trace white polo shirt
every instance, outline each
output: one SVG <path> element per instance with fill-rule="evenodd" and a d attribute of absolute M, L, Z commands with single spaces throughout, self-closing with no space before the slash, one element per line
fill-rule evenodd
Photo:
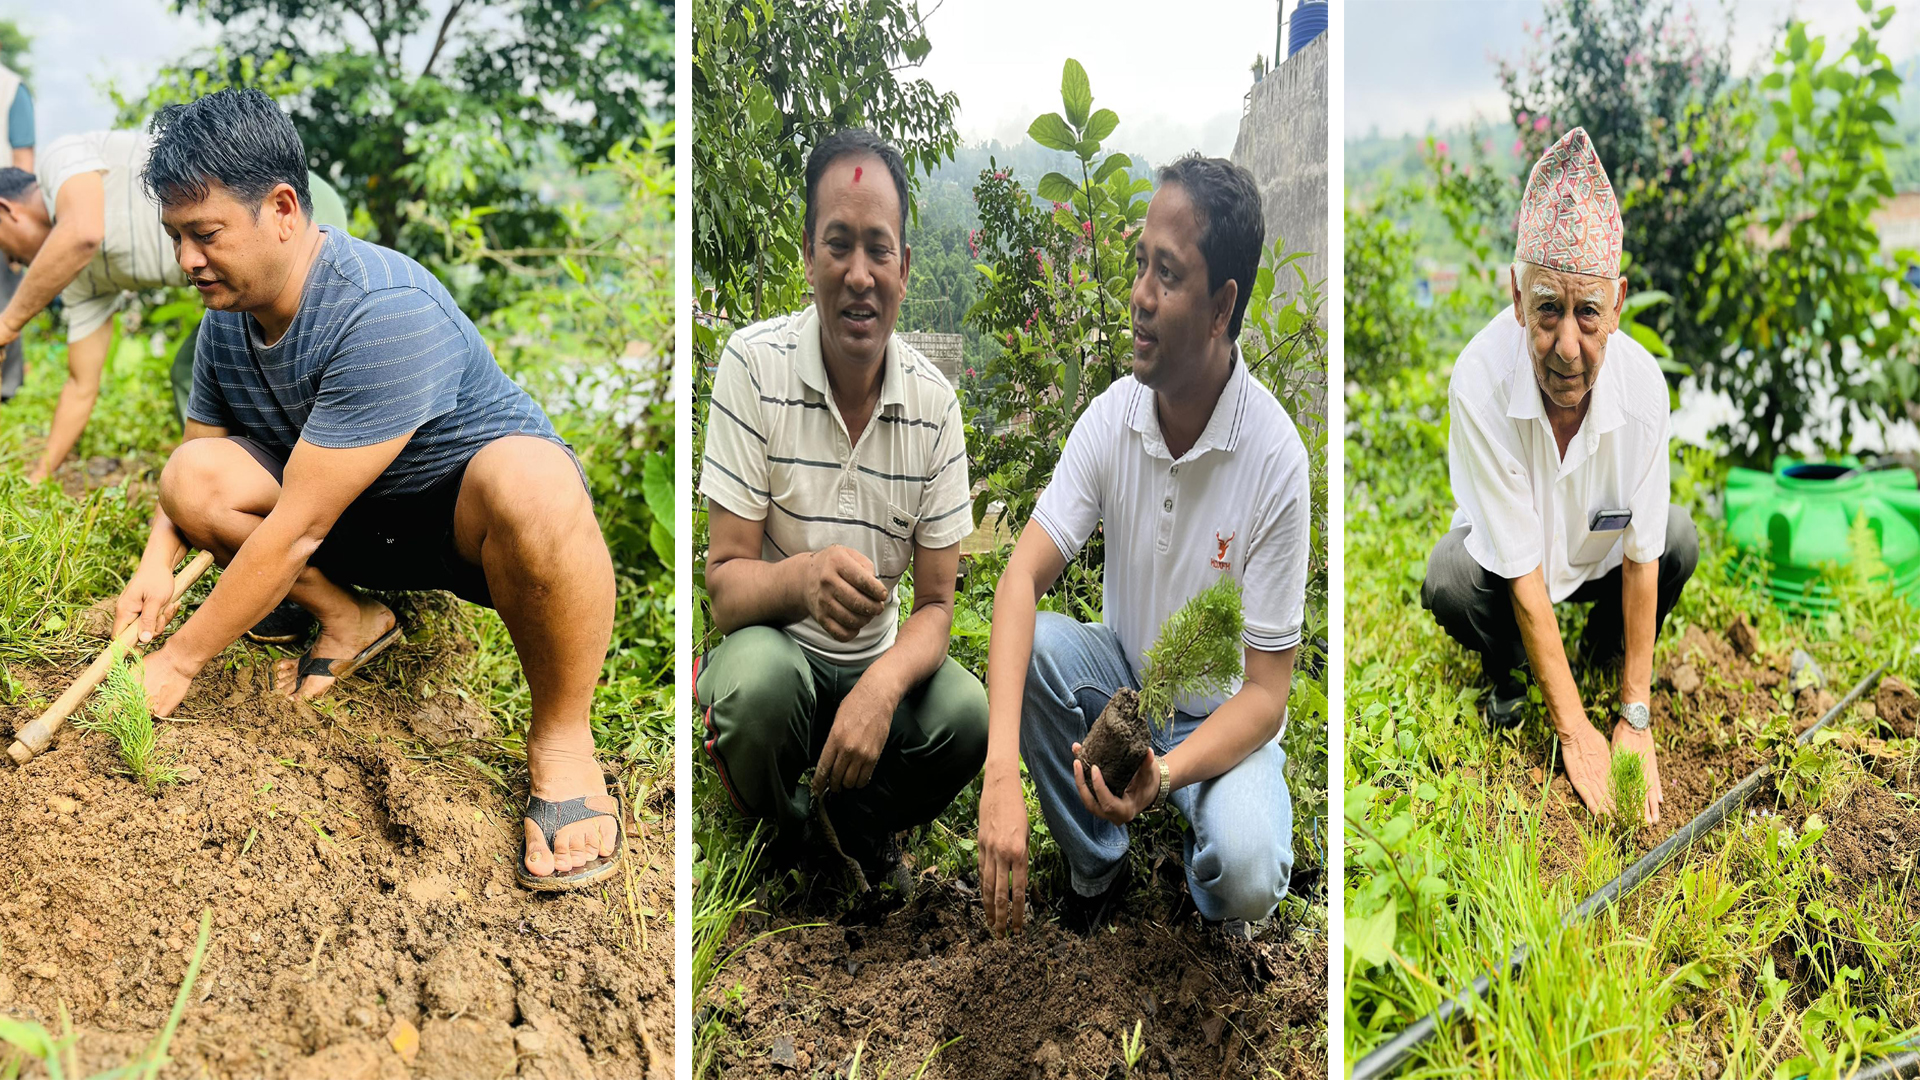
<path fill-rule="evenodd" d="M 55 215 L 58 192 L 70 178 L 89 172 L 103 173 L 104 239 L 92 259 L 61 293 L 66 308 L 70 342 L 81 340 L 109 321 L 127 291 L 188 285 L 161 221 L 159 205 L 145 190 L 141 177 L 151 150 L 151 137 L 140 131 L 100 131 L 63 136 L 47 145 L 37 157 L 37 181 L 50 217 Z"/>
<path fill-rule="evenodd" d="M 1542 566 L 1549 595 L 1556 603 L 1621 564 L 1623 554 L 1637 562 L 1653 562 L 1663 554 L 1670 497 L 1668 387 L 1654 358 L 1625 332 L 1612 333 L 1587 414 L 1562 459 L 1533 373 L 1524 329 L 1508 307 L 1495 317 L 1463 350 L 1451 374 L 1449 453 L 1450 481 L 1458 505 L 1451 527 L 1470 526 L 1465 548 L 1485 570 L 1511 580 Z M 1595 511 L 1622 509 L 1633 514 L 1623 541 L 1597 562 L 1577 564 L 1573 561 L 1586 540 Z"/>
<path fill-rule="evenodd" d="M 1038 499 L 1033 516 L 1071 561 L 1098 525 L 1104 524 L 1105 560 L 1102 621 L 1116 631 L 1135 674 L 1167 618 L 1226 573 L 1242 584 L 1246 646 L 1263 651 L 1283 651 L 1300 643 L 1310 534 L 1310 483 L 1307 451 L 1294 423 L 1266 386 L 1248 375 L 1236 349 L 1233 370 L 1197 443 L 1176 461 L 1159 432 L 1155 393 L 1129 376 L 1113 384 L 1090 404 L 1073 428 L 1051 481 Z M 1238 681 L 1216 696 L 1178 701 L 1175 707 L 1192 715 L 1207 715 L 1240 689 Z"/>
<path fill-rule="evenodd" d="M 973 530 L 963 422 L 956 392 L 929 361 L 894 335 L 886 348 L 879 404 L 855 447 L 829 388 L 821 350 L 817 311 L 811 306 L 795 315 L 777 317 L 742 329 L 731 336 L 716 370 L 700 486 L 701 494 L 738 516 L 764 521 L 763 558 L 770 562 L 840 544 L 865 554 L 890 592 L 885 606 L 851 642 L 839 642 L 811 617 L 783 628 L 804 648 L 833 662 L 849 665 L 874 659 L 893 644 L 899 623 L 898 581 L 910 565 L 915 545 L 938 550 L 958 543 Z"/>

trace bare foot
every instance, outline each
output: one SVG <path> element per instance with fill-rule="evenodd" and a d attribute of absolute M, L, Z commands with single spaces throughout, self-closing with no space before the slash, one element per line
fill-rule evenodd
<path fill-rule="evenodd" d="M 530 739 L 527 746 L 532 794 L 553 803 L 588 796 L 587 809 L 619 814 L 619 803 L 607 791 L 604 774 L 594 758 L 591 732 L 583 724 L 577 737 L 540 740 Z M 551 851 L 538 825 L 530 820 L 523 821 L 526 840 L 526 870 L 535 877 L 572 873 L 597 859 L 614 856 L 619 833 L 614 817 L 597 816 L 563 826 L 556 834 Z"/>
<path fill-rule="evenodd" d="M 356 612 L 346 619 L 322 617 L 320 634 L 311 647 L 309 655 L 347 661 L 391 630 L 398 623 L 395 614 L 381 602 L 355 594 Z M 274 669 L 276 687 L 282 695 L 310 701 L 326 693 L 337 680 L 332 676 L 310 675 L 303 680 L 298 677 L 299 659 L 286 658 L 277 662 Z"/>

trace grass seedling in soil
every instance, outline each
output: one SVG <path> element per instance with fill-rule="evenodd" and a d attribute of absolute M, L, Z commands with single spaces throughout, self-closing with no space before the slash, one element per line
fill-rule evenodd
<path fill-rule="evenodd" d="M 1143 1035 L 1143 1021 L 1137 1020 L 1132 1033 L 1123 1035 L 1121 1044 L 1125 1076 L 1131 1078 L 1135 1069 L 1144 1056 L 1145 1046 Z"/>
<path fill-rule="evenodd" d="M 76 720 L 76 725 L 87 731 L 104 731 L 114 738 L 127 773 L 150 793 L 156 793 L 162 784 L 179 782 L 180 776 L 172 767 L 159 760 L 155 727 L 144 689 L 143 668 L 139 661 L 123 665 L 116 646 L 112 663 L 94 702 L 85 715 Z"/>
<path fill-rule="evenodd" d="M 178 1028 L 210 943 L 211 909 L 205 909 L 202 914 L 195 951 L 166 1023 L 153 1042 L 138 1058 L 121 1066 L 82 1078 L 75 1053 L 80 1038 L 72 1029 L 71 1020 L 63 1004 L 60 1009 L 62 1034 L 57 1037 L 40 1024 L 0 1016 L 0 1044 L 10 1045 L 28 1060 L 40 1062 L 49 1080 L 153 1080 L 168 1061 L 167 1050 Z M 0 1080 L 15 1080 L 21 1073 L 22 1060 L 0 1061 Z"/>
<path fill-rule="evenodd" d="M 1151 731 L 1164 731 L 1171 722 L 1176 701 L 1218 691 L 1242 674 L 1242 593 L 1237 581 L 1223 575 L 1214 585 L 1192 598 L 1168 619 L 1143 659 L 1141 691 L 1123 687 L 1114 694 L 1083 740 L 1079 757 L 1089 770 L 1098 767 L 1109 790 L 1117 795 L 1125 790 L 1149 752 Z"/>
<path fill-rule="evenodd" d="M 1625 749 L 1613 751 L 1609 774 L 1609 786 L 1614 808 L 1613 821 L 1615 829 L 1623 840 L 1631 838 L 1643 824 L 1643 813 L 1647 792 L 1644 759 L 1636 752 Z"/>

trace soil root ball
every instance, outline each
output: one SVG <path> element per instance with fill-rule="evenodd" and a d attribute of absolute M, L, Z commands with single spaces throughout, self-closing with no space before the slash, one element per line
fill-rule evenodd
<path fill-rule="evenodd" d="M 1916 735 L 1916 722 L 1920 720 L 1920 695 L 1897 677 L 1888 676 L 1880 683 L 1875 700 L 1876 712 L 1879 718 L 1890 726 L 1898 737 L 1912 737 Z"/>
<path fill-rule="evenodd" d="M 1149 752 L 1150 744 L 1148 721 L 1139 714 L 1137 692 L 1124 686 L 1114 694 L 1082 742 L 1079 759 L 1090 770 L 1098 767 L 1108 791 L 1117 797 L 1122 794 Z"/>

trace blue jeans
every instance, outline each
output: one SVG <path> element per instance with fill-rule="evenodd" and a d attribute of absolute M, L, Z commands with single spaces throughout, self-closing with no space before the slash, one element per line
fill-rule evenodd
<path fill-rule="evenodd" d="M 1082 803 L 1074 780 L 1072 743 L 1082 741 L 1111 696 L 1120 686 L 1138 687 L 1116 634 L 1103 624 L 1083 624 L 1055 612 L 1038 613 L 1022 718 L 1021 751 L 1053 837 L 1067 861 L 1074 891 L 1087 896 L 1100 894 L 1119 872 L 1129 846 L 1128 830 L 1092 815 Z M 1261 747 L 1223 775 L 1172 791 L 1169 800 L 1191 827 L 1185 838 L 1185 871 L 1195 903 L 1203 918 L 1258 920 L 1270 915 L 1286 892 L 1292 869 L 1291 800 L 1284 776 L 1285 755 L 1277 739 Z M 1177 713 L 1169 730 L 1153 732 L 1155 754 L 1165 754 L 1195 730 L 1205 718 Z"/>

